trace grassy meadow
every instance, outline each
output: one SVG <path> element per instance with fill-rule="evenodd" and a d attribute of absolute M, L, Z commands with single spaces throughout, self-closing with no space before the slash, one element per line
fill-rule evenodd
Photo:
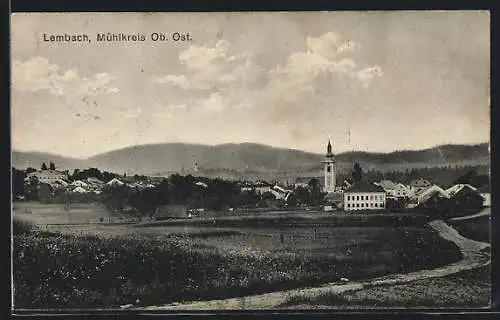
<path fill-rule="evenodd" d="M 486 308 L 490 307 L 491 287 L 490 267 L 486 266 L 478 269 L 461 272 L 441 278 L 437 278 L 414 281 L 406 284 L 392 285 L 384 285 L 365 288 L 355 291 L 345 292 L 341 294 L 324 294 L 313 298 L 298 295 L 290 297 L 286 303 L 280 307 L 285 308 L 326 308 L 366 308 L 466 308 Z"/>
<path fill-rule="evenodd" d="M 38 230 L 21 232 L 19 227 L 14 235 L 14 307 L 22 308 L 117 308 L 121 305 L 132 304 L 138 306 L 197 300 L 228 298 L 321 284 L 347 278 L 353 280 L 440 266 L 461 259 L 458 248 L 425 226 L 423 220 L 408 217 L 380 216 L 329 217 L 323 214 L 280 216 L 219 219 L 197 219 L 134 224 L 77 224 L 47 226 L 46 221 L 54 215 L 48 208 L 37 211 L 32 208 L 30 213 L 14 213 L 16 220 L 30 215 L 29 222 L 38 221 Z M 99 220 L 96 213 L 86 214 L 82 210 L 78 221 Z"/>
<path fill-rule="evenodd" d="M 489 243 L 491 242 L 490 238 L 491 230 L 491 217 L 487 215 L 486 216 L 482 216 L 472 219 L 465 220 L 447 221 L 453 227 L 462 235 L 473 240 Z"/>

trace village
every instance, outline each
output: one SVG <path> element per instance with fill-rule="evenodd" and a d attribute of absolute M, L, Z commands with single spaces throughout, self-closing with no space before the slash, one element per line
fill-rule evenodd
<path fill-rule="evenodd" d="M 43 162 L 40 171 L 32 168 L 17 171 L 22 179 L 22 186 L 14 186 L 15 201 L 37 200 L 43 203 L 65 203 L 106 202 L 106 195 L 121 194 L 123 198 L 119 205 L 115 205 L 112 209 L 160 218 L 179 217 L 189 218 L 206 211 L 224 211 L 229 214 L 243 212 L 274 210 L 314 210 L 334 213 L 349 212 L 370 212 L 374 213 L 395 212 L 416 212 L 459 216 L 478 212 L 482 208 L 490 206 L 489 177 L 470 176 L 458 177 L 452 186 L 441 186 L 423 177 L 413 180 L 407 184 L 386 179 L 378 181 L 368 181 L 364 178 L 361 166 L 355 163 L 350 177 L 340 182 L 331 145 L 329 141 L 325 157 L 323 177 L 299 177 L 293 183 L 284 183 L 276 181 L 227 181 L 220 179 L 212 179 L 190 174 L 183 176 L 176 174 L 169 177 L 152 177 L 135 175 L 131 176 L 102 172 L 95 168 L 83 170 L 75 170 L 72 175 L 67 171 L 57 170 L 53 162 L 49 167 Z M 142 199 L 146 198 L 149 193 L 149 205 L 144 208 L 130 200 L 134 195 Z M 183 189 L 184 197 L 171 197 L 176 191 L 172 189 Z M 168 185 L 171 190 L 170 195 L 160 192 Z M 219 188 L 220 184 L 226 184 L 230 189 Z"/>

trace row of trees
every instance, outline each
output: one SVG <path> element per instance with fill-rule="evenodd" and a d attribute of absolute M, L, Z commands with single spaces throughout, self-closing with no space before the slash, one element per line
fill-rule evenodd
<path fill-rule="evenodd" d="M 207 187 L 195 184 L 199 180 L 190 175 L 182 176 L 178 174 L 174 174 L 169 179 L 165 179 L 154 188 L 142 189 L 133 189 L 122 186 L 106 188 L 103 193 L 103 200 L 110 210 L 121 210 L 128 206 L 133 208 L 142 214 L 152 214 L 158 206 L 172 204 L 179 204 L 186 205 L 193 208 L 204 208 L 218 210 L 230 207 L 256 206 L 262 198 L 252 191 L 242 191 L 236 182 L 228 181 L 220 179 L 205 179 Z"/>
<path fill-rule="evenodd" d="M 46 164 L 44 163 L 46 162 L 43 162 L 41 168 L 42 172 L 44 170 L 56 170 L 56 167 L 54 163 L 52 162 L 49 163 L 49 167 L 48 168 Z"/>
<path fill-rule="evenodd" d="M 466 183 L 478 187 L 489 186 L 489 179 L 488 168 L 484 166 L 472 166 L 454 167 L 450 166 L 427 168 L 415 168 L 397 171 L 387 171 L 369 170 L 364 172 L 360 164 L 356 162 L 351 172 L 341 172 L 338 177 L 339 181 L 346 181 L 353 183 L 361 181 L 376 182 L 383 180 L 390 180 L 407 184 L 414 180 L 421 178 L 428 180 L 431 182 L 446 188 L 461 183 Z"/>

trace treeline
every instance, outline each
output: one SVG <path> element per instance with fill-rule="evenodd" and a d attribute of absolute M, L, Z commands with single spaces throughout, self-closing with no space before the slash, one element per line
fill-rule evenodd
<path fill-rule="evenodd" d="M 408 169 L 401 171 L 396 170 L 390 171 L 369 170 L 363 173 L 363 180 L 371 182 L 378 182 L 382 180 L 391 180 L 395 182 L 400 182 L 404 184 L 408 184 L 412 181 L 422 178 L 440 186 L 445 188 L 450 187 L 462 180 L 458 180 L 465 177 L 468 182 L 474 185 L 479 186 L 489 185 L 489 167 L 482 165 L 476 166 L 452 166 L 416 168 Z M 352 172 L 341 172 L 339 175 L 339 182 L 345 180 L 352 181 Z"/>
<path fill-rule="evenodd" d="M 196 178 L 191 175 L 183 176 L 177 174 L 173 174 L 167 179 L 163 179 L 155 188 L 141 189 L 132 189 L 125 186 L 108 187 L 103 190 L 103 201 L 110 210 L 123 210 L 128 207 L 133 209 L 143 215 L 152 215 L 157 207 L 164 205 L 185 205 L 190 208 L 205 208 L 211 210 L 220 210 L 230 208 L 267 206 L 266 197 L 262 197 L 253 190 L 242 191 L 237 182 L 219 179 L 200 178 Z"/>

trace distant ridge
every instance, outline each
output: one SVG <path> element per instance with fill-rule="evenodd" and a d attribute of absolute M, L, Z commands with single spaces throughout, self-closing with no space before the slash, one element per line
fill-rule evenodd
<path fill-rule="evenodd" d="M 77 159 L 48 153 L 12 151 L 12 166 L 19 168 L 33 167 L 38 169 L 42 163 L 54 162 L 58 168 L 71 170 L 78 168 L 96 167 L 102 170 L 130 174 L 167 175 L 173 173 L 196 173 L 202 175 L 235 176 L 269 176 L 295 173 L 299 175 L 316 174 L 321 173 L 323 155 L 291 149 L 279 148 L 253 143 L 210 145 L 178 143 L 164 143 L 133 146 L 96 155 L 86 159 Z M 449 144 L 421 150 L 409 150 L 381 153 L 354 151 L 340 153 L 335 156 L 340 170 L 348 168 L 356 161 L 360 163 L 364 169 L 397 170 L 409 168 L 430 167 L 450 165 L 454 166 L 473 165 L 489 165 L 490 157 L 487 143 L 470 145 L 455 145 Z"/>

